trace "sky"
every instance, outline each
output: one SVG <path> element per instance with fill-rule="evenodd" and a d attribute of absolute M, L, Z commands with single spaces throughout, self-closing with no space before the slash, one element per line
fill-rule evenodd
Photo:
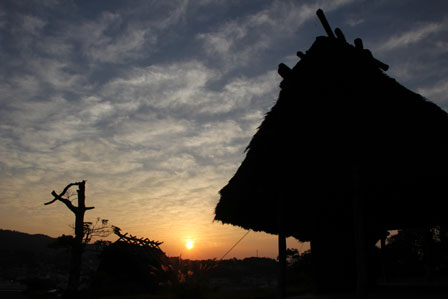
<path fill-rule="evenodd" d="M 280 77 L 277 73 L 278 63 L 284 63 L 292 67 L 298 60 L 295 53 L 309 49 L 316 37 L 325 33 L 315 14 L 318 7 L 324 10 L 331 26 L 341 28 L 350 43 L 359 36 L 376 58 L 390 65 L 388 75 L 447 110 L 448 106 L 448 1 L 379 0 L 265 1 L 200 0 L 194 1 L 109 1 L 42 0 L 36 1 L 2 0 L 0 4 L 0 228 L 56 236 L 72 233 L 73 214 L 60 202 L 44 206 L 52 198 L 51 191 L 61 192 L 68 183 L 86 180 L 86 203 L 96 209 L 85 212 L 87 222 L 101 217 L 131 234 L 165 242 L 161 247 L 169 255 L 196 259 L 219 258 L 247 232 L 243 229 L 213 221 L 215 207 L 219 199 L 219 191 L 233 175 L 245 156 L 244 150 L 266 113 L 274 104 L 279 92 Z M 226 258 L 258 256 L 277 257 L 276 236 L 251 231 Z M 309 246 L 288 238 L 288 246 L 305 250 Z M 185 247 L 187 240 L 195 241 L 192 250 Z"/>

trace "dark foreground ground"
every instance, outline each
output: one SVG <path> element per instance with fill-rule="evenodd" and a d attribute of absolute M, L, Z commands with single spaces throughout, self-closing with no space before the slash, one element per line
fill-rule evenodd
<path fill-rule="evenodd" d="M 276 288 L 270 287 L 268 288 L 245 289 L 231 290 L 219 290 L 215 291 L 209 290 L 192 290 L 188 292 L 179 293 L 172 289 L 168 289 L 158 294 L 144 294 L 100 296 L 95 298 L 108 299 L 122 299 L 126 298 L 133 299 L 225 299 L 273 299 L 277 298 Z M 386 299 L 393 298 L 400 298 L 421 299 L 425 298 L 434 299 L 444 299 L 448 298 L 448 287 L 441 285 L 424 286 L 391 284 L 392 285 L 381 285 L 367 292 L 365 299 L 373 299 L 382 298 Z M 322 294 L 315 294 L 294 288 L 289 288 L 288 291 L 287 299 L 330 299 L 357 298 L 354 293 Z M 0 299 L 7 299 L 44 298 L 60 298 L 60 294 L 56 293 L 42 294 L 38 296 L 35 295 L 31 296 L 24 291 L 26 290 L 14 289 L 6 290 L 4 289 L 0 291 Z M 79 298 L 87 298 L 86 294 L 82 294 Z"/>
<path fill-rule="evenodd" d="M 163 267 L 155 268 L 139 250 L 130 250 L 126 245 L 114 244 L 99 250 L 95 247 L 87 248 L 83 257 L 83 268 L 79 290 L 83 292 L 76 298 L 143 299 L 262 299 L 276 298 L 277 291 L 278 261 L 268 258 L 256 258 L 194 261 L 184 260 L 179 257 L 165 258 Z M 430 260 L 421 253 L 424 247 L 419 240 L 419 235 L 412 231 L 403 231 L 390 238 L 385 250 L 381 253 L 382 261 L 376 263 L 377 287 L 369 290 L 365 298 L 430 298 L 448 298 L 448 232 L 442 239 L 437 232 Z M 3 231 L 4 238 L 0 229 L 0 299 L 35 298 L 61 298 L 63 290 L 67 284 L 69 252 L 66 248 L 50 246 L 55 240 L 43 235 L 29 235 L 17 232 Z M 323 294 L 312 294 L 312 259 L 309 251 L 301 253 L 293 249 L 287 249 L 287 298 L 291 299 L 306 298 L 311 299 L 356 298 L 355 293 Z M 117 253 L 105 255 L 106 250 Z"/>

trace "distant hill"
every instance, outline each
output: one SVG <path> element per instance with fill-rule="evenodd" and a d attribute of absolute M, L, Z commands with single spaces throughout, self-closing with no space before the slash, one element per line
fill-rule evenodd
<path fill-rule="evenodd" d="M 17 231 L 7 230 L 0 229 L 0 251 L 9 251 L 11 250 L 39 252 L 48 251 L 48 245 L 57 239 L 41 234 L 29 234 Z"/>

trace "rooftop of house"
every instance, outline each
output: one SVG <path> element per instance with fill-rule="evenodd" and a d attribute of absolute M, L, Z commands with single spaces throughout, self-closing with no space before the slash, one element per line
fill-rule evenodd
<path fill-rule="evenodd" d="M 355 168 L 365 192 L 366 222 L 373 227 L 380 229 L 391 229 L 408 226 L 430 225 L 448 220 L 440 207 L 448 194 L 443 185 L 448 180 L 446 154 L 448 150 L 448 114 L 436 105 L 404 87 L 384 73 L 388 66 L 374 58 L 370 51 L 364 49 L 361 40 L 357 39 L 353 45 L 349 44 L 339 28 L 334 35 L 324 17 L 322 22 L 329 36 L 319 36 L 306 53 L 298 52 L 299 61 L 292 69 L 280 63 L 279 72 L 283 79 L 278 100 L 268 113 L 247 147 L 246 157 L 234 175 L 220 193 L 221 197 L 216 209 L 216 220 L 254 230 L 277 234 L 277 215 L 285 218 L 286 234 L 304 241 L 311 240 L 316 221 L 323 218 L 344 230 L 352 226 L 352 199 Z"/>

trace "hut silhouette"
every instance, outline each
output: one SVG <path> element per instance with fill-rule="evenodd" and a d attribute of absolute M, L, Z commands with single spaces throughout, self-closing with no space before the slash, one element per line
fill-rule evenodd
<path fill-rule="evenodd" d="M 369 50 L 364 49 L 361 39 L 355 40 L 355 45 L 348 44 L 339 28 L 333 33 L 320 9 L 318 13 L 328 36 L 319 36 L 306 53 L 297 52 L 300 60 L 292 69 L 281 63 L 278 70 L 282 78 L 278 100 L 268 113 L 246 149 L 246 157 L 230 181 L 220 191 L 221 196 L 215 211 L 215 220 L 249 229 L 279 235 L 280 259 L 285 247 L 284 237 L 292 236 L 301 241 L 311 241 L 314 273 L 314 290 L 318 292 L 357 289 L 362 296 L 369 282 L 368 253 L 389 230 L 407 228 L 428 228 L 435 225 L 447 224 L 446 210 L 442 208 L 447 196 L 448 115 L 438 106 L 404 87 L 384 73 L 388 66 L 375 59 Z"/>

